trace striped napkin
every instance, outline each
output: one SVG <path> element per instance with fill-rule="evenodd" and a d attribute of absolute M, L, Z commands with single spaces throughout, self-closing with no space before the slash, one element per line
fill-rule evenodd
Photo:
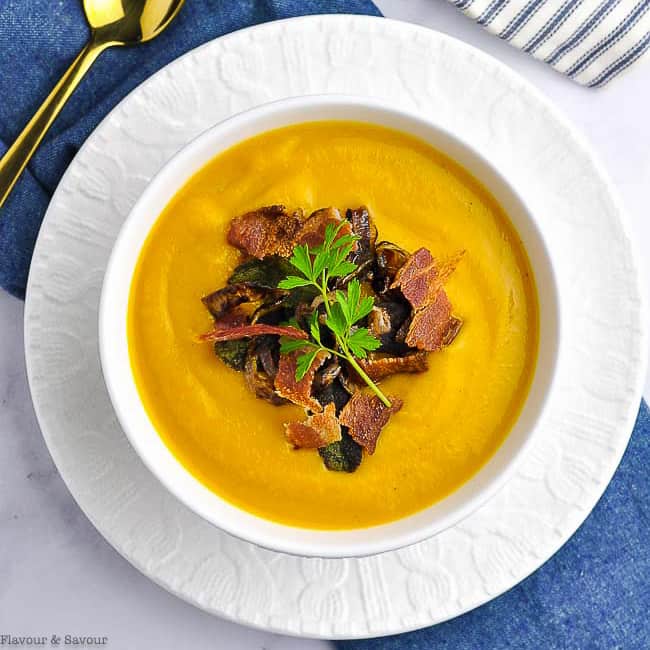
<path fill-rule="evenodd" d="M 552 66 L 580 84 L 592 87 L 603 86 L 643 55 L 650 46 L 650 0 L 451 0 L 459 9 L 493 34 Z"/>

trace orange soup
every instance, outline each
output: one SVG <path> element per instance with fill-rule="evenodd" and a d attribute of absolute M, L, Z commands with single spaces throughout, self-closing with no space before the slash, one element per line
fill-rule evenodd
<path fill-rule="evenodd" d="M 339 121 L 306 123 L 265 133 L 221 153 L 189 180 L 160 215 L 140 255 L 131 290 L 128 317 L 129 350 L 136 383 L 149 417 L 171 452 L 200 482 L 231 503 L 269 520 L 306 528 L 347 529 L 386 523 L 424 509 L 461 486 L 487 462 L 507 436 L 524 403 L 534 371 L 538 345 L 538 307 L 533 277 L 523 245 L 500 206 L 472 176 L 443 154 L 406 134 L 367 124 Z M 304 410 L 292 405 L 274 406 L 248 392 L 243 376 L 219 361 L 209 344 L 198 342 L 198 335 L 212 328 L 212 319 L 201 303 L 201 297 L 223 286 L 242 255 L 225 241 L 231 218 L 260 206 L 279 203 L 309 211 L 325 206 L 344 208 L 368 205 L 382 237 L 412 251 L 423 246 L 441 258 L 463 248 L 467 252 L 445 288 L 464 328 L 450 347 L 429 356 L 429 370 L 423 374 L 391 376 L 380 383 L 385 394 L 399 395 L 405 404 L 384 429 L 375 452 L 352 474 L 328 471 L 314 450 L 294 450 L 285 441 L 283 423 L 304 418 Z"/>

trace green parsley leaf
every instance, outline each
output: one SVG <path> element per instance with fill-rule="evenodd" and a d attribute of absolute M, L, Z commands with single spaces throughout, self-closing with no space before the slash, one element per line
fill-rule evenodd
<path fill-rule="evenodd" d="M 355 310 L 353 318 L 353 324 L 364 318 L 372 311 L 374 304 L 374 298 L 370 296 L 365 296 L 367 297 L 362 298 Z"/>
<path fill-rule="evenodd" d="M 315 341 L 321 346 L 320 328 L 319 323 L 319 315 L 316 309 L 311 315 L 309 320 L 310 332 Z"/>
<path fill-rule="evenodd" d="M 312 280 L 314 277 L 312 269 L 312 265 L 310 255 L 309 246 L 305 244 L 305 245 L 298 246 L 294 249 L 292 257 L 290 259 L 291 264 L 303 274 L 307 279 Z"/>
<path fill-rule="evenodd" d="M 343 226 L 346 222 L 343 220 L 337 224 L 331 222 L 327 223 L 325 231 L 323 246 L 324 250 L 330 249 L 338 233 Z"/>
<path fill-rule="evenodd" d="M 320 277 L 322 273 L 325 269 L 328 264 L 329 260 L 331 256 L 327 250 L 324 249 L 318 252 L 313 262 L 313 277 L 316 278 Z"/>
<path fill-rule="evenodd" d="M 311 284 L 310 280 L 296 276 L 287 276 L 285 279 L 278 283 L 278 288 L 288 290 L 294 289 L 295 288 L 307 286 Z"/>
<path fill-rule="evenodd" d="M 337 290 L 335 295 L 336 295 L 337 302 L 345 318 L 348 328 L 352 325 L 352 315 L 348 301 L 348 296 L 340 290 Z"/>
<path fill-rule="evenodd" d="M 348 331 L 347 321 L 339 302 L 332 304 L 329 315 L 326 320 L 326 325 L 336 336 L 344 339 Z"/>
<path fill-rule="evenodd" d="M 343 235 L 337 239 L 333 242 L 331 248 L 336 249 L 344 246 L 348 248 L 348 253 L 351 252 L 355 242 L 361 238 L 355 235 Z"/>
<path fill-rule="evenodd" d="M 350 326 L 359 319 L 355 318 L 354 319 L 361 296 L 361 289 L 359 281 L 356 279 L 352 279 L 347 286 L 347 298 L 349 306 L 349 310 L 350 316 L 348 320 Z"/>
<path fill-rule="evenodd" d="M 304 349 L 307 347 L 312 347 L 314 344 L 303 339 L 294 339 L 283 335 L 280 339 L 280 350 L 281 354 L 289 354 L 295 351 Z"/>
<path fill-rule="evenodd" d="M 350 335 L 347 342 L 349 348 L 355 356 L 364 359 L 367 357 L 367 351 L 375 350 L 381 345 L 380 341 L 371 334 L 370 333 L 367 328 L 359 328 Z"/>
<path fill-rule="evenodd" d="M 302 380 L 309 370 L 316 356 L 320 352 L 319 348 L 315 348 L 310 352 L 306 353 L 302 355 L 297 358 L 296 379 L 298 381 Z"/>
<path fill-rule="evenodd" d="M 343 246 L 334 250 L 331 255 L 331 258 L 328 265 L 329 269 L 329 277 L 333 278 L 344 276 L 354 271 L 358 267 L 354 263 L 347 260 L 347 258 L 352 248 Z"/>

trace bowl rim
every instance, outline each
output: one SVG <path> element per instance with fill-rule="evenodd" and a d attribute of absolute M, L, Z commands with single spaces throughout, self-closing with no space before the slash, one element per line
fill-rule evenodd
<path fill-rule="evenodd" d="M 555 387 L 562 346 L 561 297 L 552 254 L 545 237 L 543 226 L 511 183 L 484 155 L 462 137 L 443 127 L 430 118 L 415 111 L 374 98 L 343 94 L 313 94 L 274 100 L 235 114 L 205 130 L 171 156 L 151 179 L 123 222 L 112 249 L 104 276 L 99 305 L 99 353 L 104 381 L 118 420 L 130 444 L 148 469 L 167 490 L 182 503 L 211 524 L 236 537 L 266 549 L 304 557 L 338 558 L 367 556 L 398 549 L 427 539 L 460 522 L 497 494 L 513 475 L 532 443 Z M 263 522 L 267 532 L 254 532 L 251 526 L 235 522 L 227 517 L 216 518 L 188 497 L 179 483 L 169 477 L 152 457 L 141 432 L 136 427 L 124 406 L 122 381 L 124 377 L 116 365 L 113 345 L 118 316 L 111 309 L 117 287 L 115 277 L 134 230 L 137 217 L 162 189 L 169 194 L 165 206 L 191 177 L 212 159 L 254 135 L 247 135 L 224 147 L 215 144 L 213 153 L 173 186 L 172 192 L 162 187 L 168 176 L 187 165 L 192 156 L 209 142 L 213 143 L 227 132 L 236 131 L 266 116 L 281 115 L 285 110 L 352 107 L 390 115 L 432 131 L 455 143 L 490 173 L 521 208 L 546 261 L 546 289 L 550 295 L 554 339 L 546 364 L 549 368 L 533 423 L 521 443 L 497 474 L 463 504 L 438 520 L 386 537 L 379 535 L 374 541 L 354 540 L 354 533 L 383 530 L 416 518 L 449 499 L 474 481 L 498 455 L 518 423 L 535 384 L 540 364 L 541 342 L 538 348 L 535 371 L 522 409 L 501 446 L 472 477 L 449 495 L 421 511 L 384 524 L 355 529 L 312 529 L 291 526 L 265 519 L 233 504 L 205 486 L 186 469 L 163 442 L 140 399 L 130 363 L 127 374 L 152 431 L 166 451 L 169 460 L 186 478 L 184 486 L 209 494 L 209 499 L 258 523 Z M 129 269 L 129 289 L 144 242 L 160 215 L 159 210 L 142 236 Z M 306 118 L 287 123 L 297 124 L 331 118 Z M 301 539 L 304 532 L 322 539 L 318 542 Z M 406 130 L 366 120 L 417 137 Z M 126 313 L 122 313 L 121 326 L 126 334 Z M 258 129 L 257 135 L 283 126 Z M 493 188 L 476 179 L 491 195 Z M 126 335 L 119 341 L 128 350 Z M 528 257 L 535 277 L 539 273 Z M 446 150 L 440 149 L 445 156 L 454 159 Z M 336 543 L 335 537 L 348 538 Z M 538 304 L 540 286 L 537 282 Z"/>

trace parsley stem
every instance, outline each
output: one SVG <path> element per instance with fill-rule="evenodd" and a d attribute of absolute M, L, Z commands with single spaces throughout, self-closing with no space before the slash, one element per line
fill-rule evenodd
<path fill-rule="evenodd" d="M 328 317 L 331 317 L 331 312 L 329 303 L 328 292 L 328 281 L 326 276 L 325 271 L 323 271 L 322 278 L 322 283 L 319 287 L 323 298 L 324 304 Z"/>
<path fill-rule="evenodd" d="M 390 401 L 388 399 L 375 383 L 374 383 L 357 362 L 354 357 L 345 346 L 342 346 L 345 358 L 346 358 L 355 370 L 368 386 L 382 402 L 385 406 L 389 408 L 392 406 Z M 341 344 L 340 339 L 338 344 Z"/>
<path fill-rule="evenodd" d="M 340 347 L 343 351 L 343 354 L 337 353 L 337 356 L 347 359 L 354 369 L 368 386 L 382 402 L 386 407 L 390 408 L 391 404 L 389 400 L 361 367 L 356 360 L 341 337 L 335 334 L 335 338 Z M 328 317 L 331 317 L 331 312 L 328 294 L 328 280 L 325 269 L 322 273 L 321 285 L 314 283 L 320 290 L 322 295 L 325 308 Z"/>

